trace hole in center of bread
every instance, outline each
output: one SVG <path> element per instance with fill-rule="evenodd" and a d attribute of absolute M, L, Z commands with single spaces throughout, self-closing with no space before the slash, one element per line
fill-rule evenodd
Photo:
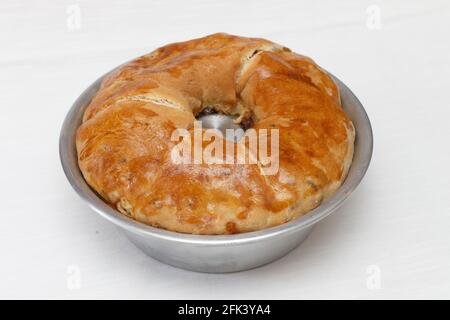
<path fill-rule="evenodd" d="M 227 140 L 236 141 L 240 140 L 244 134 L 244 128 L 234 121 L 238 118 L 235 116 L 227 115 L 213 112 L 205 114 L 206 113 L 199 114 L 196 118 L 197 120 L 202 122 L 202 129 L 216 129 L 220 131 Z M 226 130 L 230 128 L 232 130 Z"/>

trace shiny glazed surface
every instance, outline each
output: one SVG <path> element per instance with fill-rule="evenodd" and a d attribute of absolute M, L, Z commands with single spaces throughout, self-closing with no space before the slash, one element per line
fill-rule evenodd
<path fill-rule="evenodd" d="M 222 234 L 254 231 L 285 223 L 315 208 L 336 191 L 346 176 L 353 154 L 354 127 L 340 106 L 339 90 L 333 80 L 310 59 L 293 53 L 288 49 L 266 40 L 237 37 L 224 34 L 216 34 L 204 38 L 168 45 L 124 65 L 105 78 L 86 110 L 76 138 L 79 165 L 87 182 L 108 202 L 124 214 L 146 224 L 179 232 L 199 234 Z M 257 129 L 279 129 L 279 172 L 271 176 L 262 175 L 260 165 L 220 164 L 201 164 L 181 165 L 171 162 L 170 152 L 176 144 L 169 139 L 175 129 L 182 128 L 192 131 L 195 118 L 204 108 L 211 108 L 220 113 L 237 116 L 240 125 Z"/>

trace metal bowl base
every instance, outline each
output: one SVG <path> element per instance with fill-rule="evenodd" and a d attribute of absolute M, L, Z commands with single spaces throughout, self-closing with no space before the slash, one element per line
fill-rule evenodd
<path fill-rule="evenodd" d="M 256 243 L 245 243 L 239 246 L 235 246 L 232 251 L 222 246 L 210 246 L 202 244 L 186 244 L 180 243 L 175 247 L 171 244 L 168 245 L 165 241 L 158 241 L 158 239 L 150 238 L 130 232 L 125 232 L 130 241 L 149 256 L 159 261 L 170 265 L 179 268 L 197 272 L 212 273 L 228 273 L 242 271 L 259 267 L 274 261 L 284 256 L 297 247 L 306 239 L 311 232 L 314 225 L 304 229 L 277 239 L 271 239 L 268 241 L 260 241 Z"/>

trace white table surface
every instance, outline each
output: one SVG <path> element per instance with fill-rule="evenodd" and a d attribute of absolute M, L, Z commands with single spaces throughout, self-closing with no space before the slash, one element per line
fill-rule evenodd
<path fill-rule="evenodd" d="M 0 166 L 1 221 L 0 226 L 0 298 L 302 298 L 450 298 L 450 121 L 450 5 L 448 1 L 264 1 L 92 1 L 22 1 L 2 0 L 0 4 Z M 266 37 L 312 57 L 321 65 L 342 79 L 362 101 L 373 124 L 375 144 L 372 164 L 362 184 L 340 210 L 321 222 L 301 246 L 279 261 L 251 271 L 220 275 L 194 273 L 174 268 L 152 260 L 138 250 L 111 224 L 90 210 L 72 190 L 61 169 L 58 154 L 59 131 L 66 112 L 80 93 L 100 75 L 121 63 L 170 42 L 185 40 L 219 31 L 248 36 Z"/>

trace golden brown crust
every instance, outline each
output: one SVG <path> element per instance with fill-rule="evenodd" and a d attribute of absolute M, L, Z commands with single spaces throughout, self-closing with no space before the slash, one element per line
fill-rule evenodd
<path fill-rule="evenodd" d="M 106 78 L 85 112 L 83 123 L 78 130 L 76 141 L 80 167 L 88 184 L 123 213 L 141 222 L 174 231 L 198 234 L 222 234 L 252 231 L 280 224 L 293 219 L 316 207 L 339 187 L 346 175 L 353 155 L 354 130 L 351 122 L 341 108 L 338 89 L 333 80 L 310 59 L 294 53 L 288 49 L 263 39 L 246 38 L 222 34 L 214 34 L 203 38 L 168 45 L 122 66 Z M 175 144 L 169 139 L 176 128 L 184 128 L 192 131 L 195 115 L 208 105 L 223 113 L 239 115 L 242 122 L 249 121 L 249 113 L 255 130 L 279 128 L 279 172 L 275 175 L 262 175 L 259 165 L 245 164 L 200 164 L 182 165 L 171 162 L 170 153 Z"/>

